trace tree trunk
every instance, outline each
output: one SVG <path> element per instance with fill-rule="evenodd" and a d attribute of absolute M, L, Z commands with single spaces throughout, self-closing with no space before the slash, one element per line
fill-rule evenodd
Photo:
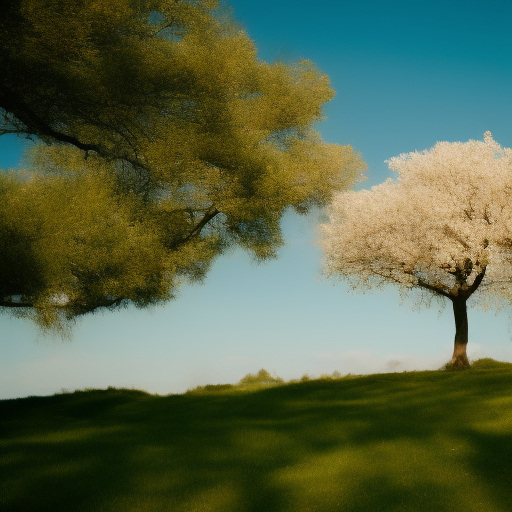
<path fill-rule="evenodd" d="M 452 299 L 456 330 L 455 335 L 453 356 L 450 364 L 453 369 L 466 369 L 470 367 L 466 352 L 466 349 L 468 341 L 468 324 L 466 298 L 455 297 Z"/>

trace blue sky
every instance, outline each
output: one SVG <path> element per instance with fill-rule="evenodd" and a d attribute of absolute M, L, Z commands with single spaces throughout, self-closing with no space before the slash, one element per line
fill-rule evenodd
<path fill-rule="evenodd" d="M 263 367 L 287 379 L 332 372 L 365 373 L 437 368 L 451 356 L 454 328 L 450 303 L 441 314 L 434 305 L 431 310 L 414 311 L 410 302 L 401 305 L 398 293 L 392 288 L 368 294 L 352 294 L 345 285 L 320 279 L 321 254 L 315 244 L 318 218 L 289 215 L 282 221 L 287 242 L 278 260 L 255 266 L 244 252 L 237 250 L 217 261 L 204 284 L 184 287 L 176 301 L 152 310 L 128 309 L 118 313 L 95 314 L 76 323 L 71 341 L 40 335 L 34 326 L 5 314 L 0 316 L 0 398 L 50 394 L 65 389 L 116 386 L 133 387 L 160 394 L 177 393 L 199 384 L 232 382 Z M 439 140 L 464 141 L 481 138 L 488 129 L 502 146 L 512 147 L 512 4 L 509 0 L 467 1 L 347 1 L 231 0 L 234 14 L 255 41 L 262 59 L 292 62 L 307 57 L 329 75 L 338 96 L 325 107 L 327 119 L 317 126 L 327 141 L 354 145 L 368 164 L 368 180 L 361 185 L 366 189 L 392 176 L 383 160 L 405 152 L 430 148 Z M 512 361 L 512 339 L 509 312 L 483 312 L 469 309 L 469 356 Z M 10 136 L 0 137 L 0 164 L 5 167 L 17 164 L 20 147 Z"/>

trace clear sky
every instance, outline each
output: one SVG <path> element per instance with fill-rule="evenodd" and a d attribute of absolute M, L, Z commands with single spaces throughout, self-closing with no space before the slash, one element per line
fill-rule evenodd
<path fill-rule="evenodd" d="M 53 394 L 64 388 L 70 390 L 106 386 L 132 387 L 162 394 L 184 392 L 187 388 L 208 383 L 235 382 L 246 374 L 264 368 L 286 379 L 331 372 L 364 373 L 438 368 L 451 357 L 454 327 L 450 303 L 440 315 L 436 307 L 415 312 L 408 301 L 401 306 L 397 291 L 391 289 L 363 295 L 350 293 L 345 285 L 320 279 L 321 254 L 315 244 L 317 217 L 302 218 L 288 214 L 283 223 L 288 245 L 282 249 L 278 260 L 255 266 L 247 254 L 237 250 L 217 261 L 203 285 L 184 286 L 177 300 L 153 310 L 130 309 L 85 317 L 74 327 L 72 341 L 41 335 L 31 323 L 0 314 L 0 398 Z M 481 138 L 488 129 L 499 144 L 512 148 L 512 1 L 504 0 L 473 1 L 469 0 L 360 0 L 356 2 L 341 0 L 232 0 L 234 14 L 255 41 L 262 59 L 290 62 L 308 58 L 329 75 L 337 95 L 326 107 L 327 120 L 317 126 L 327 141 L 354 145 L 368 164 L 368 180 L 361 185 L 367 189 L 393 175 L 383 161 L 400 153 L 431 148 L 437 140 L 458 141 Z M 512 361 L 511 318 L 506 310 L 497 314 L 469 309 L 469 356 Z M 21 152 L 15 140 L 6 136 L 0 138 L 0 166 L 15 166 Z"/>

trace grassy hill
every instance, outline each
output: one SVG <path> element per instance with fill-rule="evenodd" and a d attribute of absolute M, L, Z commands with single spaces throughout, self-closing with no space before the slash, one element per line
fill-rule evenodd
<path fill-rule="evenodd" d="M 201 388 L 183 395 L 157 396 L 138 391 L 113 389 L 83 391 L 52 396 L 0 401 L 0 510 L 4 512 L 73 511 L 215 512 L 363 512 L 510 512 L 512 508 L 512 364 L 481 360 L 465 372 L 433 371 L 385 374 L 274 385 L 260 388 L 224 387 Z"/>

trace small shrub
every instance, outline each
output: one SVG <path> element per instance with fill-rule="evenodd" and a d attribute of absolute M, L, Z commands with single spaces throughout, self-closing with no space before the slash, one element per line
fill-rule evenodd
<path fill-rule="evenodd" d="M 471 362 L 471 368 L 477 370 L 500 369 L 512 369 L 512 363 L 500 361 L 497 361 L 491 358 L 481 358 L 481 359 Z"/>
<path fill-rule="evenodd" d="M 283 379 L 277 376 L 272 376 L 266 369 L 261 369 L 256 375 L 252 374 L 248 374 L 241 379 L 237 384 L 242 387 L 265 386 L 279 384 L 284 383 Z"/>
<path fill-rule="evenodd" d="M 231 389 L 233 389 L 235 386 L 231 384 L 209 384 L 202 386 L 198 386 L 195 388 L 187 390 L 186 394 L 190 393 L 201 392 L 216 392 L 223 391 Z"/>

